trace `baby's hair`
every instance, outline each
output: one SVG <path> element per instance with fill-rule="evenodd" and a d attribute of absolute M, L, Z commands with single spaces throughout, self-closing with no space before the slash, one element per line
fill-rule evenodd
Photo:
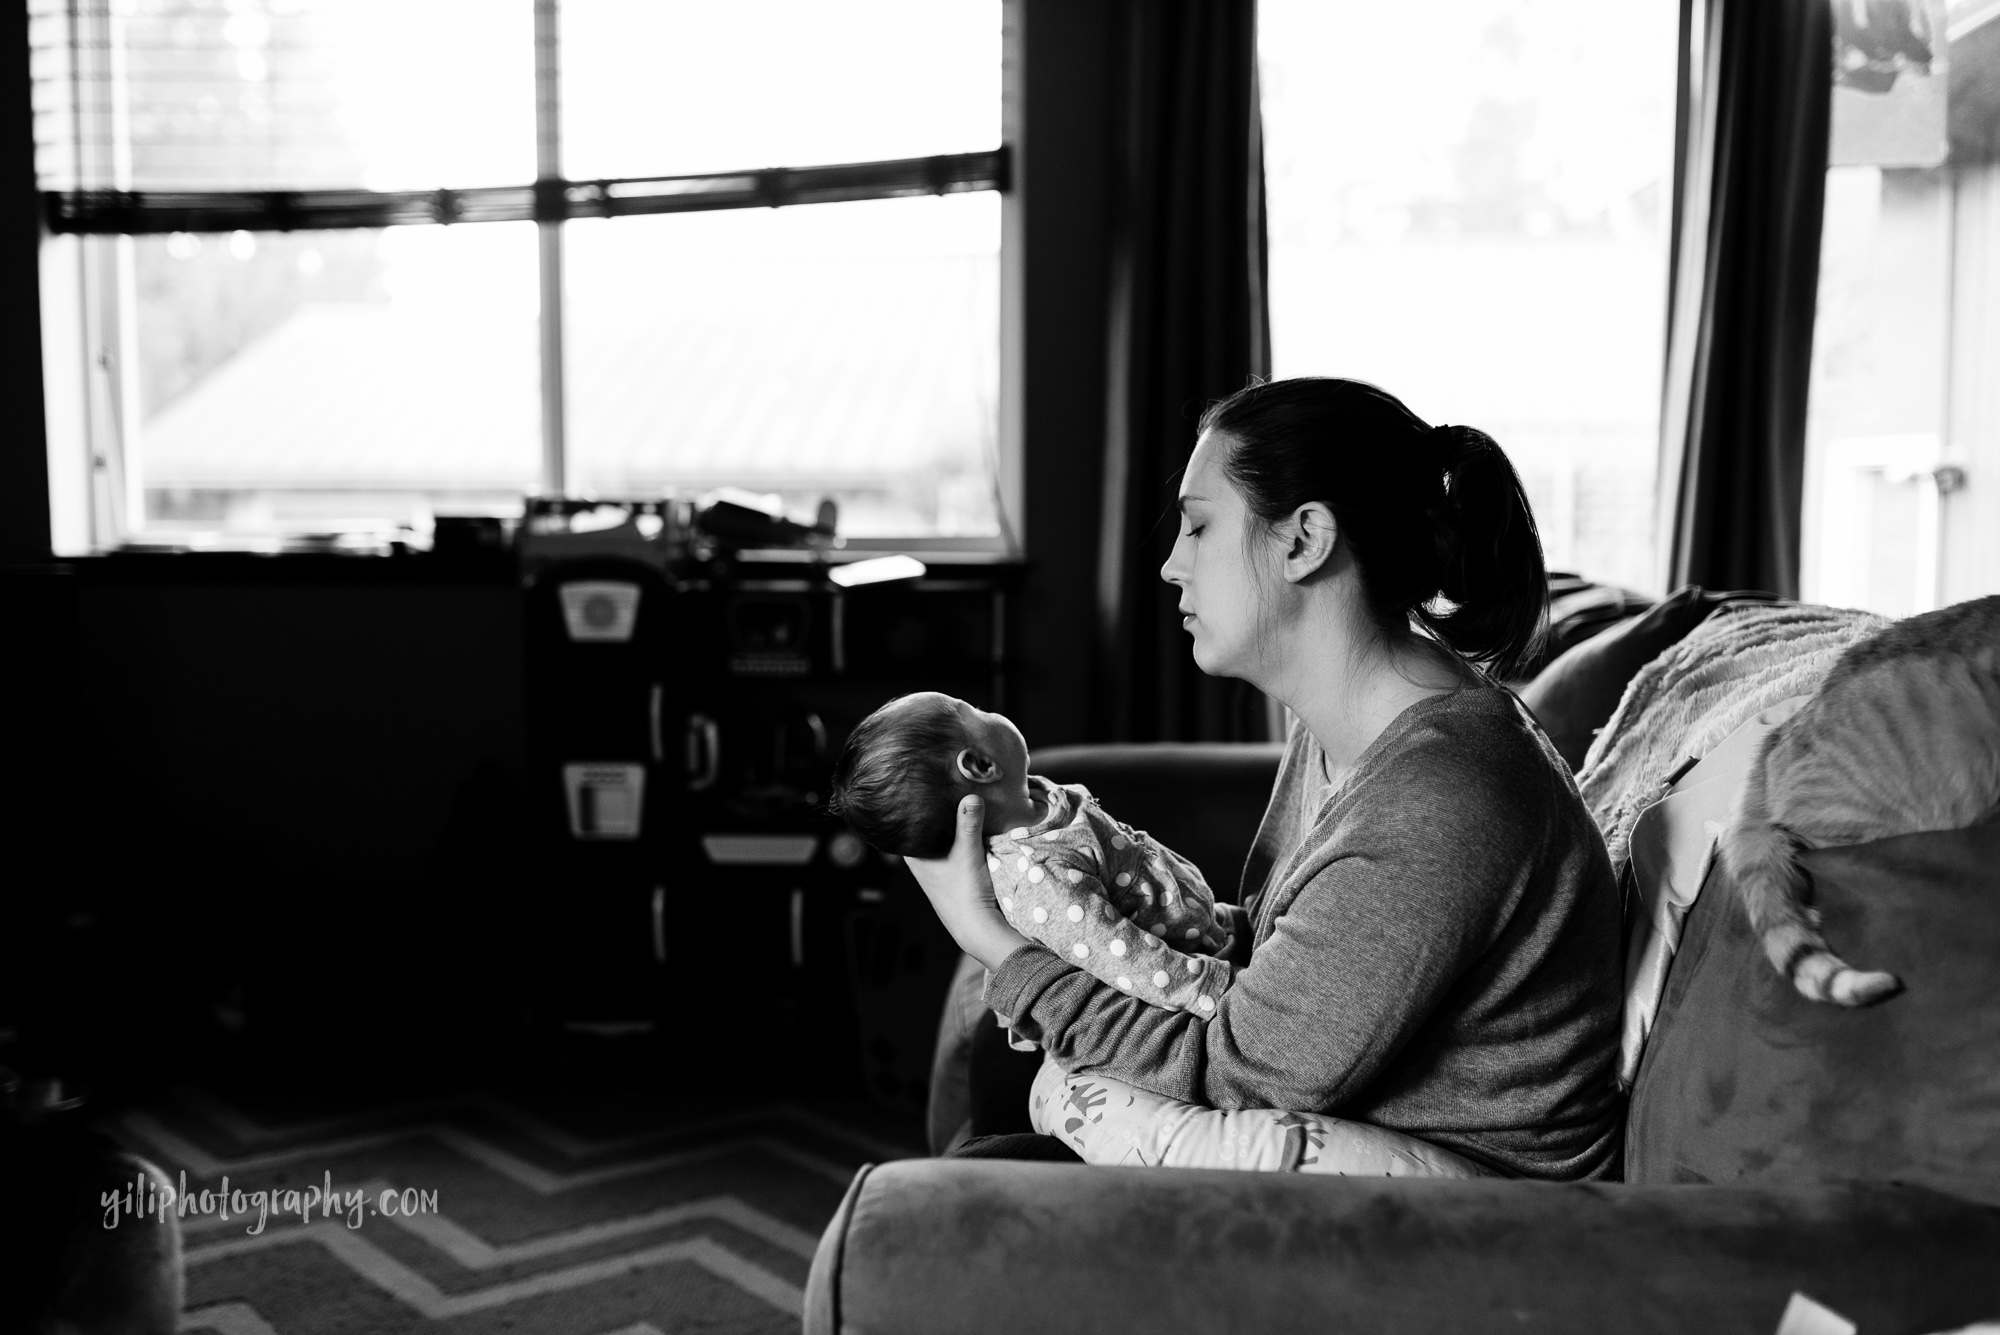
<path fill-rule="evenodd" d="M 956 803 L 971 787 L 958 781 L 954 760 L 967 741 L 959 716 L 947 697 L 904 697 L 893 700 L 864 719 L 851 733 L 834 770 L 828 808 L 868 844 L 882 852 L 927 860 L 946 856 L 954 842 Z"/>

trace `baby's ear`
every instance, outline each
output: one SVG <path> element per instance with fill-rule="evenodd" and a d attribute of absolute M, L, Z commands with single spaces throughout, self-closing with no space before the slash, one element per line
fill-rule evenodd
<path fill-rule="evenodd" d="M 975 749 L 967 747 L 959 752 L 955 763 L 959 775 L 972 783 L 983 785 L 997 781 L 1001 776 L 1000 767 L 994 759 Z"/>

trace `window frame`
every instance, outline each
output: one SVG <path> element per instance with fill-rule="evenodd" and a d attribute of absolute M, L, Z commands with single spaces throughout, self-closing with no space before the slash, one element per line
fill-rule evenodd
<path fill-rule="evenodd" d="M 104 552 L 144 535 L 143 461 L 125 448 L 124 414 L 137 400 L 132 237 L 159 234 L 375 230 L 390 227 L 534 221 L 538 234 L 541 459 L 537 489 L 547 495 L 571 495 L 566 419 L 564 227 L 570 220 L 843 203 L 985 191 L 1012 194 L 1010 146 L 912 158 L 639 177 L 572 179 L 563 174 L 558 0 L 534 0 L 536 181 L 518 185 L 386 191 L 355 189 L 163 191 L 129 189 L 129 165 L 104 146 L 115 145 L 120 98 L 84 98 L 81 81 L 94 77 L 117 89 L 116 35 L 110 0 L 69 0 L 67 47 L 77 181 L 112 179 L 117 187 L 40 190 L 45 399 L 48 403 L 51 527 L 56 546 Z M 1007 392 L 1018 351 L 1003 312 L 999 352 L 999 535 L 987 538 L 918 536 L 850 539 L 849 546 L 1015 554 L 1021 453 Z M 75 300 L 75 325 L 60 329 L 68 350 L 48 344 L 50 308 Z M 1001 265 L 1004 285 L 1013 228 L 1003 222 Z M 57 474 L 82 469 L 86 486 L 62 485 Z M 1003 43 L 1012 37 L 1011 7 L 1005 4 Z M 1011 97 L 1003 56 L 1003 105 Z"/>

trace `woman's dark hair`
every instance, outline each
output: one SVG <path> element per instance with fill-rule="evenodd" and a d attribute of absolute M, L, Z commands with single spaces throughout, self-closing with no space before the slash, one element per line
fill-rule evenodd
<path fill-rule="evenodd" d="M 955 841 L 956 802 L 971 788 L 959 782 L 953 762 L 966 740 L 959 716 L 945 697 L 904 696 L 893 700 L 865 718 L 851 733 L 835 766 L 828 809 L 868 844 L 882 852 L 927 860 L 946 856 Z"/>
<path fill-rule="evenodd" d="M 1224 467 L 1254 518 L 1275 525 L 1309 502 L 1325 503 L 1355 562 L 1367 605 L 1378 626 L 1392 638 L 1407 634 L 1412 617 L 1460 656 L 1506 679 L 1532 659 L 1545 632 L 1548 582 L 1541 545 L 1528 501 L 1511 462 L 1491 437 L 1473 427 L 1426 424 L 1391 394 L 1361 381 L 1313 377 L 1254 384 L 1209 407 L 1199 429 L 1228 436 L 1233 444 Z"/>

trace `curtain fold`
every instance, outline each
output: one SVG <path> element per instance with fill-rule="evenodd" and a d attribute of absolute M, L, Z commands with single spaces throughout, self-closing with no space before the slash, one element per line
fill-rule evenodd
<path fill-rule="evenodd" d="M 1806 414 L 1828 147 L 1833 27 L 1828 0 L 1683 0 L 1681 81 L 1661 461 L 1667 586 L 1758 588 L 1797 598 Z"/>
<path fill-rule="evenodd" d="M 1173 498 L 1203 407 L 1269 372 L 1262 140 L 1256 76 L 1255 0 L 1123 0 L 1110 276 L 1109 353 L 1092 713 L 1095 740 L 1258 740 L 1267 735 L 1265 700 L 1245 683 L 1208 678 L 1194 665 L 1176 610 L 1177 592 L 1158 578 L 1177 534 Z"/>

